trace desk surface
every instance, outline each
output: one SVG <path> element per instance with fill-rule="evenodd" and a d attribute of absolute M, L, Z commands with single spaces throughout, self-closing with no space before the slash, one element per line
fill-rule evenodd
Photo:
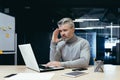
<path fill-rule="evenodd" d="M 85 72 L 89 73 L 75 78 L 64 76 L 61 75 L 64 73 L 71 72 L 71 69 L 68 69 L 56 71 L 51 71 L 55 73 L 55 74 L 52 78 L 51 80 L 74 80 L 72 79 L 77 80 L 119 80 L 120 78 L 120 65 L 104 65 L 104 72 L 103 73 L 101 72 L 94 72 L 94 67 L 92 66 L 89 67 L 87 71 L 86 69 Z M 26 66 L 8 66 L 10 65 L 6 66 L 2 65 L 0 67 L 0 80 L 5 80 L 4 77 L 4 76 L 15 73 L 20 73 L 18 72 L 22 73 L 20 72 L 26 73 L 30 73 L 31 72 L 36 73 L 36 71 L 34 71 L 25 67 Z"/>

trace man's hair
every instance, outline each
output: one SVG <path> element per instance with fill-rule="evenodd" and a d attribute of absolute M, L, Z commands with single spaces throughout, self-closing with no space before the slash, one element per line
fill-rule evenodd
<path fill-rule="evenodd" d="M 70 18 L 62 18 L 62 19 L 58 21 L 57 25 L 60 26 L 64 24 L 68 24 L 72 26 L 70 27 L 73 28 L 75 27 L 73 20 Z"/>

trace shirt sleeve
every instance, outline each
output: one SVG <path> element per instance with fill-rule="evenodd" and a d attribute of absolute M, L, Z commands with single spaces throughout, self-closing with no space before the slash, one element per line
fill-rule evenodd
<path fill-rule="evenodd" d="M 51 41 L 50 48 L 50 61 L 60 61 L 61 57 L 60 49 L 61 48 L 57 47 L 57 43 Z"/>
<path fill-rule="evenodd" d="M 90 46 L 88 41 L 86 39 L 83 43 L 82 41 L 82 44 L 80 44 L 82 47 L 80 54 L 80 58 L 72 61 L 61 62 L 61 64 L 63 67 L 74 68 L 72 67 L 77 68 L 84 67 L 88 67 L 90 58 Z"/>

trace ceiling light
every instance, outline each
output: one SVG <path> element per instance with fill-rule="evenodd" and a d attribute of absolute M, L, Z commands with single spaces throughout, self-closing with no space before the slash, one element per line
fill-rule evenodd
<path fill-rule="evenodd" d="M 75 28 L 75 30 L 83 30 L 90 29 L 90 30 L 94 28 L 87 27 L 85 28 Z"/>
<path fill-rule="evenodd" d="M 106 26 L 106 28 L 120 28 L 120 26 Z"/>
<path fill-rule="evenodd" d="M 75 30 L 87 30 L 98 29 L 104 29 L 104 27 L 86 27 L 84 28 L 75 28 Z"/>
<path fill-rule="evenodd" d="M 99 21 L 99 19 L 76 19 L 72 22 L 79 22 L 90 21 Z"/>

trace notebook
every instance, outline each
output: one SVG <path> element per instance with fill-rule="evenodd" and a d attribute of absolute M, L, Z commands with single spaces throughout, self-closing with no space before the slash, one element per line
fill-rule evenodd
<path fill-rule="evenodd" d="M 63 67 L 52 67 L 54 66 L 48 67 L 43 66 L 45 65 L 39 64 L 38 64 L 33 51 L 31 44 L 22 44 L 17 46 L 19 47 L 19 48 L 24 61 L 27 68 L 29 68 L 39 72 L 53 71 L 58 70 L 62 70 L 65 68 Z"/>

